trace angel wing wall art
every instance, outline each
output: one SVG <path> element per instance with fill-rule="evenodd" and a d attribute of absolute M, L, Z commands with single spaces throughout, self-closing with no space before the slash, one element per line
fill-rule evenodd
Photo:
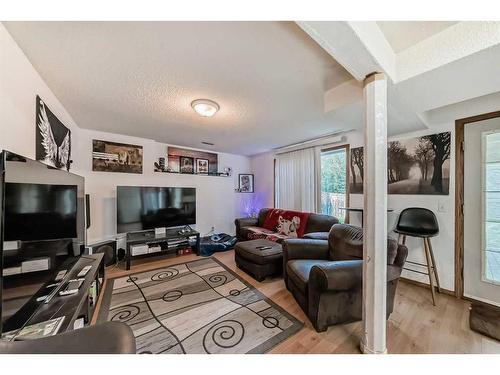
<path fill-rule="evenodd" d="M 41 161 L 46 164 L 59 169 L 66 168 L 69 172 L 71 164 L 71 131 L 65 126 L 59 120 L 50 110 L 38 95 L 36 98 L 36 159 Z"/>

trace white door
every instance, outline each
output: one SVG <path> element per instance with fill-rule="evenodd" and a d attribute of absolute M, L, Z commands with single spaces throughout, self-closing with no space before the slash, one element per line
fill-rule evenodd
<path fill-rule="evenodd" d="M 465 125 L 464 141 L 464 296 L 500 306 L 500 118 L 495 118 Z"/>

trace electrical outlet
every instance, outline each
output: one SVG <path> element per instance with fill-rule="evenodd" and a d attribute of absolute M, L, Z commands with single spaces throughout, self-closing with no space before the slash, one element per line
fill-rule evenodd
<path fill-rule="evenodd" d="M 211 228 L 211 232 L 215 232 L 215 226 L 212 226 Z"/>
<path fill-rule="evenodd" d="M 439 200 L 438 203 L 438 212 L 447 212 L 447 209 L 446 202 L 442 200 Z"/>

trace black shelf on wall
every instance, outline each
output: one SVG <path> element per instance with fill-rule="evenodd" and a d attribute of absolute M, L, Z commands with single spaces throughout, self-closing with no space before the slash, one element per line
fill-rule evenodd
<path fill-rule="evenodd" d="M 225 173 L 185 173 L 169 171 L 156 171 L 154 172 L 161 173 L 177 174 L 184 175 L 193 175 L 202 176 L 221 177 L 230 177 L 232 176 Z"/>

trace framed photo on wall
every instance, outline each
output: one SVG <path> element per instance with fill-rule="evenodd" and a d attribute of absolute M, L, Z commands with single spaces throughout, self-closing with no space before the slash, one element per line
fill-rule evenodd
<path fill-rule="evenodd" d="M 444 132 L 394 141 L 389 142 L 387 151 L 388 163 L 388 194 L 425 195 L 449 195 L 450 175 L 451 132 Z M 350 194 L 363 194 L 363 147 L 351 148 L 350 155 Z"/>
<path fill-rule="evenodd" d="M 254 191 L 254 175 L 252 174 L 239 174 L 239 186 L 238 191 L 242 193 L 253 193 Z"/>
<path fill-rule="evenodd" d="M 139 145 L 126 144 L 99 140 L 93 140 L 92 157 L 92 171 L 131 173 L 142 174 L 143 154 L 143 147 Z"/>
<path fill-rule="evenodd" d="M 190 157 L 182 156 L 180 158 L 180 173 L 189 174 L 193 174 L 194 172 L 194 158 Z"/>
<path fill-rule="evenodd" d="M 183 148 L 178 147 L 168 146 L 167 149 L 167 158 L 168 158 L 166 167 L 167 171 L 174 172 L 180 172 L 180 157 L 189 157 L 195 160 L 200 159 L 208 160 L 208 174 L 215 175 L 218 173 L 218 154 L 214 153 L 207 152 Z"/>
<path fill-rule="evenodd" d="M 209 160 L 207 159 L 197 158 L 196 161 L 196 172 L 199 174 L 208 174 L 209 172 Z"/>

